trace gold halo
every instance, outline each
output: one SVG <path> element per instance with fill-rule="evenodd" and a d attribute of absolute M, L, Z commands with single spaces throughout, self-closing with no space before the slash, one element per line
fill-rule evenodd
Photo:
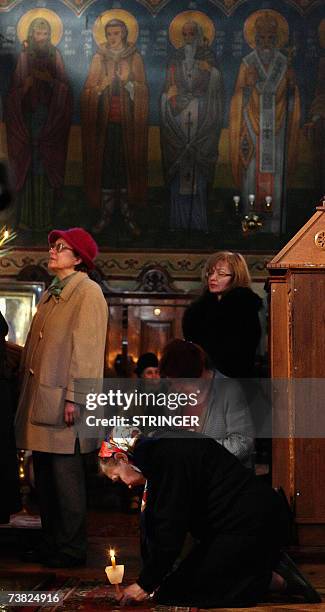
<path fill-rule="evenodd" d="M 105 29 L 107 22 L 113 19 L 118 19 L 122 21 L 126 24 L 128 31 L 128 42 L 134 45 L 138 37 L 139 31 L 138 24 L 136 18 L 130 13 L 122 9 L 113 9 L 104 12 L 97 18 L 94 24 L 93 29 L 93 35 L 96 42 L 98 46 L 106 42 Z"/>
<path fill-rule="evenodd" d="M 279 12 L 269 9 L 263 9 L 253 12 L 246 20 L 244 26 L 244 36 L 246 41 L 250 47 L 255 49 L 256 45 L 255 40 L 255 25 L 257 18 L 267 14 L 271 16 L 276 19 L 278 25 L 277 48 L 283 48 L 287 44 L 289 37 L 289 27 L 287 21 Z"/>
<path fill-rule="evenodd" d="M 56 46 L 60 41 L 62 37 L 63 31 L 63 26 L 61 18 L 53 11 L 49 9 L 43 8 L 36 8 L 30 10 L 23 15 L 20 19 L 17 26 L 17 35 L 21 43 L 27 39 L 27 36 L 30 25 L 34 19 L 39 18 L 45 19 L 50 24 L 51 28 L 51 43 Z"/>
<path fill-rule="evenodd" d="M 209 43 L 210 46 L 213 41 L 216 33 L 214 24 L 210 18 L 204 13 L 200 11 L 185 11 L 175 16 L 170 25 L 169 30 L 169 37 L 170 41 L 175 48 L 179 48 L 183 46 L 184 42 L 182 33 L 182 29 L 185 23 L 189 21 L 196 21 L 201 27 L 205 36 Z"/>
<path fill-rule="evenodd" d="M 324 48 L 325 48 L 325 18 L 321 20 L 321 21 L 318 28 L 319 42 L 321 47 Z"/>

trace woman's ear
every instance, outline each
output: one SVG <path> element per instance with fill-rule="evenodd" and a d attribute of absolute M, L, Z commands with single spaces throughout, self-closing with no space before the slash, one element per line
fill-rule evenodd
<path fill-rule="evenodd" d="M 76 261 L 75 266 L 76 266 L 82 263 L 82 259 L 80 257 L 76 256 L 75 255 Z"/>
<path fill-rule="evenodd" d="M 130 463 L 129 462 L 128 458 L 126 454 L 122 452 L 118 452 L 116 453 L 115 454 L 115 459 L 118 461 L 122 461 L 126 463 Z"/>

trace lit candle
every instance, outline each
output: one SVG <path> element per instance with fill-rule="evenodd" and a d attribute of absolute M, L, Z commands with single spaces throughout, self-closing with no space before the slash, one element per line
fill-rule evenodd
<path fill-rule="evenodd" d="M 110 553 L 109 551 L 112 567 L 114 568 L 116 567 L 115 552 L 115 550 L 114 549 L 110 549 Z"/>
<path fill-rule="evenodd" d="M 124 565 L 117 565 L 115 557 L 115 550 L 110 548 L 109 552 L 111 563 L 111 565 L 106 567 L 105 570 L 108 579 L 110 583 L 114 585 L 117 596 L 120 596 L 120 590 L 119 586 L 122 582 L 124 574 Z"/>

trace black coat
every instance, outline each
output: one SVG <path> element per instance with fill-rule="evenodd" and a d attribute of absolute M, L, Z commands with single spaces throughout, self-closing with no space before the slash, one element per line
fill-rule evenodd
<path fill-rule="evenodd" d="M 144 566 L 137 582 L 149 593 L 160 585 L 158 602 L 173 605 L 197 605 L 205 607 L 213 607 L 220 604 L 253 601 L 264 595 L 271 577 L 271 572 L 287 533 L 287 518 L 277 495 L 270 486 L 260 481 L 231 454 L 215 441 L 209 438 L 193 435 L 181 439 L 168 437 L 140 442 L 135 449 L 134 462 L 146 477 L 148 486 L 146 507 L 142 517 Z M 181 552 L 185 537 L 189 533 L 197 541 L 196 546 L 175 572 L 172 572 L 174 562 Z"/>
<path fill-rule="evenodd" d="M 182 323 L 184 338 L 201 346 L 205 351 L 211 360 L 213 367 L 229 377 L 242 378 L 254 376 L 254 366 L 256 350 L 261 337 L 261 327 L 258 312 L 262 306 L 262 299 L 249 288 L 237 287 L 226 293 L 220 300 L 207 290 L 185 310 Z"/>
<path fill-rule="evenodd" d="M 17 460 L 13 421 L 14 406 L 13 405 L 13 392 L 11 383 L 7 378 L 5 363 L 6 351 L 5 337 L 8 332 L 8 327 L 6 322 L 0 312 L 0 378 L 1 408 L 0 419 L 1 417 L 0 436 L 0 489 L 2 492 L 2 499 L 0 507 L 0 523 L 7 523 L 10 519 L 10 514 L 18 512 L 21 508 Z"/>

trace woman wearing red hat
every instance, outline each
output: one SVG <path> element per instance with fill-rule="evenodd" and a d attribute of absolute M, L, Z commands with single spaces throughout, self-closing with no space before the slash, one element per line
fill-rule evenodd
<path fill-rule="evenodd" d="M 49 258 L 48 269 L 55 274 L 54 280 L 41 299 L 24 348 L 22 359 L 22 385 L 16 420 L 17 447 L 32 450 L 36 485 L 42 522 L 43 540 L 39 550 L 31 552 L 29 559 L 41 562 L 48 567 L 71 567 L 83 564 L 86 559 L 86 499 L 82 455 L 97 449 L 97 440 L 79 438 L 75 424 L 78 406 L 78 396 L 73 384 L 76 379 L 101 379 L 103 374 L 105 343 L 107 328 L 107 305 L 101 290 L 97 283 L 89 279 L 87 272 L 94 267 L 93 261 L 98 251 L 96 243 L 87 231 L 81 228 L 73 228 L 65 231 L 53 230 L 49 235 Z"/>

